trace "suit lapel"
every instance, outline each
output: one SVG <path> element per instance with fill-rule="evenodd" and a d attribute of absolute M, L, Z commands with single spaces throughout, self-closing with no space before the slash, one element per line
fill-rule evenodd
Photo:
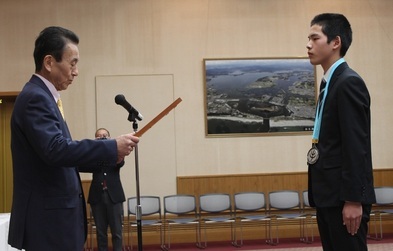
<path fill-rule="evenodd" d="M 57 105 L 54 99 L 52 94 L 48 88 L 45 84 L 40 78 L 35 75 L 33 75 L 30 80 L 29 82 L 30 82 L 38 86 L 44 90 L 47 94 L 50 100 L 52 100 L 53 105 L 57 108 Z M 62 116 L 58 108 L 54 110 L 57 111 L 57 116 L 61 125 L 61 127 L 63 131 L 63 135 L 68 138 L 72 139 L 71 136 L 67 123 L 62 119 Z"/>
<path fill-rule="evenodd" d="M 329 86 L 329 93 L 330 91 L 336 83 L 339 77 L 344 71 L 344 70 L 348 68 L 348 64 L 345 62 L 344 62 L 338 66 L 333 73 L 333 74 L 330 81 Z"/>

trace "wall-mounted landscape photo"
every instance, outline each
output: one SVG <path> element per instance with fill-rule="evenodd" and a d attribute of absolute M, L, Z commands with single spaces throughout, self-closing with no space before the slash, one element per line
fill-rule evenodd
<path fill-rule="evenodd" d="M 315 67 L 311 65 L 308 58 L 263 58 L 259 59 L 204 59 L 206 131 L 206 136 L 237 136 L 262 135 L 312 132 L 315 118 L 316 90 L 316 74 Z"/>

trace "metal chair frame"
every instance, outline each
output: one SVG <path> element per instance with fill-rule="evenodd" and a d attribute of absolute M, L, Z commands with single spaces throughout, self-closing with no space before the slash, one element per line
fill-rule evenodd
<path fill-rule="evenodd" d="M 243 246 L 243 222 L 256 222 L 258 225 L 263 224 L 265 227 L 265 236 L 266 242 L 270 236 L 270 219 L 267 213 L 265 194 L 262 192 L 243 192 L 234 194 L 234 217 L 236 220 L 234 234 L 234 240 L 233 245 L 237 247 Z M 238 241 L 237 236 L 237 225 L 241 226 L 240 227 L 240 241 Z"/>
<path fill-rule="evenodd" d="M 310 244 L 314 242 L 314 231 L 312 226 L 313 222 L 316 218 L 316 211 L 310 205 L 308 197 L 308 190 L 304 190 L 302 193 L 303 200 L 302 203 L 302 211 L 303 213 L 306 218 L 303 222 L 303 231 L 301 241 L 305 243 Z M 311 228 L 311 237 L 308 236 L 308 229 Z"/>
<path fill-rule="evenodd" d="M 159 227 L 160 237 L 160 245 L 161 247 L 163 242 L 162 235 L 162 223 L 161 208 L 161 204 L 160 197 L 156 196 L 140 196 L 141 215 L 142 219 L 141 218 L 141 224 L 142 228 L 146 227 L 151 226 Z M 132 235 L 132 228 L 137 226 L 137 221 L 136 216 L 137 210 L 137 197 L 132 197 L 127 199 L 128 211 L 128 243 L 131 250 L 133 250 Z M 142 218 L 148 216 L 149 216 L 149 219 L 144 219 Z"/>
<path fill-rule="evenodd" d="M 208 194 L 204 194 L 199 196 L 199 218 L 200 222 L 199 227 L 199 234 L 201 237 L 201 228 L 203 225 L 204 232 L 203 239 L 204 245 L 202 245 L 202 239 L 200 245 L 199 243 L 199 248 L 207 248 L 207 224 L 222 223 L 230 223 L 231 227 L 231 245 L 234 241 L 234 227 L 235 219 L 233 216 L 231 198 L 229 194 L 223 193 L 210 193 Z"/>
<path fill-rule="evenodd" d="M 393 187 L 391 186 L 382 186 L 380 187 L 376 187 L 374 188 L 376 197 L 376 203 L 373 205 L 378 208 L 374 210 L 373 209 L 370 215 L 375 217 L 374 218 L 374 225 L 375 237 L 369 237 L 372 239 L 378 240 L 382 240 L 383 238 L 383 233 L 382 220 L 383 216 L 388 215 L 392 215 L 393 213 Z M 377 218 L 379 222 L 379 231 L 378 233 L 377 226 Z"/>
<path fill-rule="evenodd" d="M 170 195 L 164 197 L 164 225 L 162 250 L 169 250 L 171 247 L 171 226 L 180 225 L 195 225 L 196 242 L 196 246 L 200 246 L 199 223 L 196 204 L 196 199 L 194 195 Z M 168 231 L 168 241 L 166 246 L 166 234 Z M 169 217 L 174 216 L 176 217 Z"/>
<path fill-rule="evenodd" d="M 275 223 L 276 227 L 276 240 L 275 242 L 273 236 L 270 230 L 270 240 L 267 241 L 268 244 L 273 245 L 279 245 L 279 230 L 278 232 L 279 221 L 284 220 L 300 220 L 299 224 L 300 240 L 302 240 L 303 232 L 303 223 L 302 221 L 306 218 L 302 211 L 300 200 L 300 196 L 298 191 L 290 190 L 281 190 L 269 192 L 269 214 L 272 220 L 272 224 Z"/>

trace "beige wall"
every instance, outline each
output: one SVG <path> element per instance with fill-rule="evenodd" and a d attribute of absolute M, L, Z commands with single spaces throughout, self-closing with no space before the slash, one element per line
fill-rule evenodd
<path fill-rule="evenodd" d="M 390 79 L 393 59 L 393 0 L 335 0 L 327 1 L 305 0 L 109 0 L 30 1 L 1 0 L 0 5 L 0 77 L 0 91 L 19 91 L 34 71 L 32 54 L 34 41 L 40 30 L 49 25 L 60 25 L 75 31 L 80 37 L 80 50 L 79 77 L 62 95 L 68 123 L 75 139 L 92 137 L 97 125 L 96 76 L 116 75 L 132 76 L 139 75 L 173 75 L 173 100 L 179 96 L 184 100 L 168 119 L 173 120 L 174 140 L 167 141 L 162 135 L 167 135 L 167 127 L 158 124 L 150 130 L 158 137 L 144 141 L 145 135 L 141 140 L 141 174 L 141 193 L 162 195 L 176 192 L 175 176 L 217 174 L 288 172 L 306 170 L 305 156 L 310 144 L 310 135 L 226 138 L 206 138 L 204 124 L 204 88 L 202 62 L 203 58 L 268 57 L 306 56 L 306 46 L 310 19 L 319 12 L 341 12 L 349 18 L 354 32 L 354 41 L 346 58 L 347 62 L 362 75 L 368 85 L 372 98 L 372 125 L 374 168 L 379 169 L 392 167 L 393 157 L 390 144 L 393 140 L 393 134 L 389 127 L 393 124 L 391 97 L 393 86 Z M 130 157 L 122 174 L 128 196 L 134 195 L 133 166 L 134 159 Z M 158 100 L 162 97 L 156 89 L 148 88 L 134 95 L 148 96 L 150 100 Z M 154 165 L 144 165 L 143 158 L 158 158 L 163 160 Z M 142 112 L 151 108 L 153 104 L 133 103 Z M 117 106 L 112 113 L 113 117 L 123 117 L 125 112 Z M 120 129 L 118 122 L 106 126 L 116 132 Z M 171 153 L 169 161 L 160 151 Z M 156 114 L 152 114 L 142 122 L 147 123 Z M 83 174 L 84 179 L 89 179 L 91 175 Z M 321 76 L 321 71 L 318 67 L 318 80 Z M 169 170 L 167 174 L 163 173 L 160 169 Z M 155 152 L 145 152 L 153 148 Z M 113 103 L 113 99 L 104 102 Z"/>

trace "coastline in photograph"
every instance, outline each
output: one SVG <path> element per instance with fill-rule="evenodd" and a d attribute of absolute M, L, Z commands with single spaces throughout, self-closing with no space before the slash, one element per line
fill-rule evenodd
<path fill-rule="evenodd" d="M 206 100 L 207 134 L 250 133 L 295 132 L 301 132 L 312 131 L 315 117 L 315 69 L 308 59 L 242 59 L 240 60 L 205 60 Z"/>

